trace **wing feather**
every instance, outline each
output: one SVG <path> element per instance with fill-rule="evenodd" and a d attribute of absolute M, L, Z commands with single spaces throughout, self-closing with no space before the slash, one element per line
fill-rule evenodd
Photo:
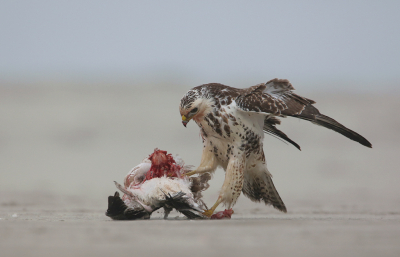
<path fill-rule="evenodd" d="M 261 112 L 277 115 L 281 115 L 285 111 L 286 115 L 300 114 L 304 110 L 305 106 L 316 103 L 314 101 L 300 96 L 293 93 L 294 88 L 288 80 L 273 79 L 273 80 L 245 89 L 243 93 L 236 99 L 237 106 L 244 111 Z"/>
<path fill-rule="evenodd" d="M 274 117 L 266 117 L 264 121 L 264 126 L 263 128 L 264 132 L 278 137 L 290 143 L 300 150 L 301 150 L 300 146 L 295 142 L 288 137 L 285 133 L 276 128 L 275 124 L 280 124 L 280 120 Z"/>
<path fill-rule="evenodd" d="M 288 80 L 274 79 L 265 83 L 254 86 L 243 90 L 242 94 L 236 98 L 236 103 L 239 109 L 250 112 L 254 112 L 278 116 L 290 116 L 305 120 L 311 121 L 313 123 L 333 130 L 343 135 L 348 138 L 368 147 L 372 147 L 371 143 L 366 138 L 344 126 L 335 120 L 327 116 L 320 113 L 313 105 L 316 101 L 297 95 L 291 91 L 295 89 Z M 269 132 L 291 143 L 299 148 L 297 144 L 292 141 L 282 132 L 275 128 L 274 124 L 264 124 L 264 131 Z"/>

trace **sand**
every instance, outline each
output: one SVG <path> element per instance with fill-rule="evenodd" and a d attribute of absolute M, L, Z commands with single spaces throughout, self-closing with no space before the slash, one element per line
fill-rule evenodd
<path fill-rule="evenodd" d="M 347 93 L 319 94 L 296 92 L 316 101 L 320 111 L 336 119 L 369 139 L 375 148 L 368 149 L 333 132 L 303 121 L 284 119 L 280 128 L 302 147 L 302 152 L 272 137 L 266 137 L 264 145 L 268 166 L 278 190 L 288 209 L 288 213 L 284 214 L 260 203 L 253 203 L 242 195 L 234 209 L 232 220 L 188 221 L 177 213 L 172 213 L 169 220 L 161 220 L 161 212 L 147 221 L 113 221 L 104 215 L 107 205 L 107 196 L 115 192 L 113 180 L 121 182 L 127 172 L 156 147 L 178 154 L 189 164 L 199 165 L 201 146 L 198 129 L 194 123 L 189 123 L 186 129 L 181 124 L 177 106 L 187 87 L 139 89 L 121 86 L 76 87 L 66 86 L 51 87 L 47 86 L 23 87 L 2 85 L 0 89 L 0 256 L 148 256 L 159 254 L 166 256 L 339 256 L 400 256 L 400 174 L 398 166 L 400 138 L 400 116 L 396 113 L 400 106 L 400 95 L 358 95 Z M 218 169 L 206 194 L 205 201 L 211 205 L 215 201 L 223 179 L 223 172 Z"/>

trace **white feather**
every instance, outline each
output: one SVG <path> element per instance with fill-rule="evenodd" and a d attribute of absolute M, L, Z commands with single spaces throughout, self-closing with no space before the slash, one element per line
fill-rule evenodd
<path fill-rule="evenodd" d="M 190 189 L 191 183 L 186 177 L 183 179 L 179 179 L 175 178 L 175 179 L 164 177 L 159 178 L 154 178 L 150 180 L 145 181 L 139 188 L 128 188 L 127 190 L 133 194 L 136 198 L 142 202 L 147 205 L 151 205 L 159 201 L 165 200 L 165 196 L 164 193 L 168 194 L 173 195 L 181 191 L 185 193 L 187 197 L 193 199 L 193 195 Z"/>
<path fill-rule="evenodd" d="M 151 167 L 151 161 L 147 158 L 146 158 L 141 161 L 143 162 L 139 164 L 133 168 L 129 171 L 124 180 L 124 184 L 126 188 L 127 187 L 130 185 L 136 185 L 140 183 L 144 180 L 144 177 Z"/>

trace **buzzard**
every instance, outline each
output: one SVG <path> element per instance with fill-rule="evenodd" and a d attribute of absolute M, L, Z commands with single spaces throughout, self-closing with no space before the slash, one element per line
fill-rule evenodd
<path fill-rule="evenodd" d="M 210 216 L 221 202 L 229 208 L 235 204 L 241 192 L 253 201 L 259 202 L 263 201 L 266 205 L 271 205 L 282 212 L 286 212 L 286 208 L 272 181 L 270 173 L 267 168 L 263 148 L 264 132 L 280 138 L 300 149 L 299 145 L 276 127 L 280 122 L 279 117 L 285 117 L 289 116 L 310 121 L 315 124 L 331 129 L 367 147 L 373 147 L 369 141 L 357 133 L 347 128 L 335 120 L 322 114 L 313 105 L 314 101 L 293 93 L 294 88 L 288 80 L 275 79 L 247 88 L 239 89 L 216 83 L 205 84 L 195 87 L 187 92 L 182 98 L 179 106 L 182 122 L 185 127 L 190 120 L 194 120 L 200 128 L 201 135 L 203 142 L 203 150 L 200 165 L 196 170 L 187 173 L 188 176 L 210 172 L 214 172 L 218 166 L 222 167 L 226 172 L 224 181 L 218 199 L 211 209 L 207 210 L 204 214 Z"/>

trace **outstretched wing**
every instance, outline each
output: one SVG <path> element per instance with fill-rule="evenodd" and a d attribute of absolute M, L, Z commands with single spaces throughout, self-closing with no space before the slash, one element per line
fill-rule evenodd
<path fill-rule="evenodd" d="M 352 140 L 356 141 L 365 146 L 372 147 L 371 143 L 366 139 L 357 133 L 347 128 L 335 120 L 320 113 L 313 105 L 314 101 L 298 95 L 291 91 L 295 89 L 288 80 L 273 79 L 267 82 L 243 90 L 241 95 L 236 98 L 236 103 L 239 108 L 244 111 L 264 113 L 283 117 L 290 116 L 310 121 L 315 124 L 331 129 L 347 137 Z M 272 131 L 277 130 L 276 133 L 272 133 L 293 144 L 284 133 L 273 127 Z"/>

